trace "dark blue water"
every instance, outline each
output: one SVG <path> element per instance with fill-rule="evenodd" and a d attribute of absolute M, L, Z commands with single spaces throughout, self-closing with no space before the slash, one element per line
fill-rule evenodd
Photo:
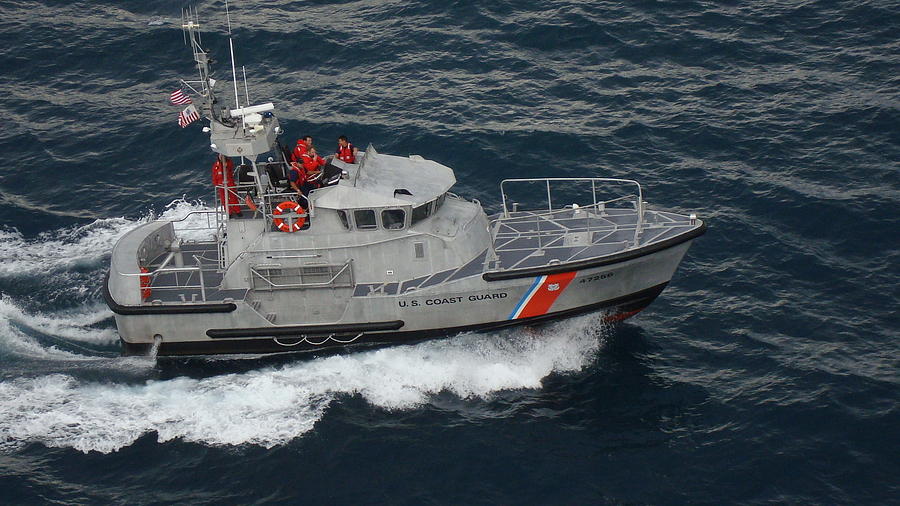
<path fill-rule="evenodd" d="M 892 1 L 672 2 L 489 1 L 232 2 L 238 64 L 247 66 L 252 100 L 276 102 L 288 139 L 310 132 L 323 146 L 344 132 L 358 145 L 373 143 L 381 152 L 422 155 L 456 168 L 458 192 L 497 210 L 499 180 L 516 176 L 607 176 L 639 179 L 652 206 L 699 214 L 711 227 L 693 246 L 669 288 L 647 311 L 615 328 L 604 327 L 594 315 L 543 327 L 312 359 L 292 357 L 181 359 L 121 358 L 113 320 L 98 294 L 113 242 L 152 212 L 173 218 L 210 203 L 210 151 L 198 125 L 181 131 L 166 97 L 193 68 L 178 25 L 182 1 L 37 1 L 0 3 L 0 150 L 5 158 L 0 187 L 0 503 L 231 503 L 264 502 L 435 504 L 502 503 L 900 503 L 900 289 L 900 6 Z M 200 2 L 206 44 L 219 58 L 217 78 L 228 77 L 223 2 Z"/>

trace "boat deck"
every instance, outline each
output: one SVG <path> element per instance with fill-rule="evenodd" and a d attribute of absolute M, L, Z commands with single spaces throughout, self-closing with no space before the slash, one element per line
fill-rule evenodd
<path fill-rule="evenodd" d="M 645 210 L 643 220 L 638 224 L 638 212 L 631 208 L 568 208 L 551 211 L 517 211 L 490 217 L 494 248 L 488 248 L 464 265 L 416 278 L 387 283 L 355 283 L 352 296 L 396 295 L 473 276 L 561 265 L 600 259 L 662 242 L 698 228 L 701 224 L 687 216 L 669 212 Z M 153 277 L 151 283 L 152 295 L 144 303 L 192 303 L 247 299 L 249 288 L 221 289 L 223 274 L 220 268 L 218 247 L 215 242 L 188 242 L 181 245 L 184 272 L 160 272 Z M 151 271 L 173 265 L 166 253 L 152 261 L 148 267 Z"/>
<path fill-rule="evenodd" d="M 493 243 L 496 254 L 492 270 L 507 270 L 539 267 L 594 259 L 657 243 L 681 234 L 699 226 L 688 217 L 673 213 L 646 210 L 638 231 L 638 212 L 629 208 L 581 209 L 570 208 L 549 212 L 518 211 L 509 213 L 508 217 L 492 216 Z"/>
<path fill-rule="evenodd" d="M 508 217 L 497 215 L 489 217 L 493 234 L 493 250 L 487 249 L 464 265 L 417 278 L 387 283 L 360 283 L 355 286 L 354 296 L 396 295 L 423 289 L 469 277 L 563 264 L 607 257 L 646 246 L 657 244 L 702 226 L 699 222 L 693 222 L 690 217 L 667 212 L 645 210 L 635 244 L 635 233 L 638 223 L 636 210 L 622 208 L 575 210 L 571 208 L 548 212 L 523 211 L 510 213 Z"/>
<path fill-rule="evenodd" d="M 186 267 L 193 267 L 193 270 L 157 273 L 151 280 L 151 296 L 146 300 L 167 303 L 221 301 L 228 299 L 241 300 L 245 297 L 247 289 L 220 289 L 224 274 L 219 269 L 219 250 L 216 242 L 185 242 L 179 247 Z M 164 267 L 167 262 L 168 252 L 151 261 L 148 269 L 152 271 Z"/>

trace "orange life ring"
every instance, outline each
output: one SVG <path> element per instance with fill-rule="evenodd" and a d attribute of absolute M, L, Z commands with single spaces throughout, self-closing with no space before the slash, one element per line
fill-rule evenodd
<path fill-rule="evenodd" d="M 150 288 L 151 282 L 151 277 L 148 275 L 145 276 L 143 274 L 140 278 L 140 286 L 142 299 L 146 300 L 150 297 L 152 293 L 152 289 Z M 141 266 L 140 271 L 142 273 L 147 273 L 150 271 L 146 268 Z"/>
<path fill-rule="evenodd" d="M 290 226 L 282 218 L 275 218 L 272 223 L 281 231 L 290 233 L 292 232 L 299 231 L 305 223 L 305 216 L 299 216 Z M 298 214 L 304 214 L 306 211 L 301 204 L 291 201 L 284 201 L 277 206 L 273 212 L 273 215 L 280 215 L 286 211 L 292 211 Z"/>

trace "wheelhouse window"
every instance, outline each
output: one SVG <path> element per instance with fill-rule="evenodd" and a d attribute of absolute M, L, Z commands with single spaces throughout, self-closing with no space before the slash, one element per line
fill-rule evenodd
<path fill-rule="evenodd" d="M 345 229 L 350 229 L 349 218 L 347 215 L 346 211 L 342 210 L 338 210 L 337 212 L 341 222 Z"/>
<path fill-rule="evenodd" d="M 414 225 L 428 217 L 430 214 L 429 209 L 430 211 L 431 202 L 422 205 L 414 208 L 411 215 L 411 224 Z"/>
<path fill-rule="evenodd" d="M 389 209 L 382 211 L 382 224 L 385 229 L 392 230 L 399 230 L 404 228 L 405 222 L 405 211 L 401 209 Z"/>
<path fill-rule="evenodd" d="M 411 225 L 413 225 L 436 213 L 444 203 L 447 194 L 443 194 L 436 199 L 435 199 L 413 209 L 411 217 Z"/>
<path fill-rule="evenodd" d="M 373 210 L 356 210 L 354 213 L 354 220 L 357 229 L 365 230 L 376 229 L 377 225 L 375 211 Z"/>

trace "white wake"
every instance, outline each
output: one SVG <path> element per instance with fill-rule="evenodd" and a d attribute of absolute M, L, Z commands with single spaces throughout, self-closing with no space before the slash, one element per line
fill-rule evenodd
<path fill-rule="evenodd" d="M 77 300 L 85 295 L 92 283 L 86 283 L 84 278 L 96 275 L 98 280 L 102 278 L 107 265 L 106 261 L 115 242 L 124 234 L 147 221 L 146 217 L 141 219 L 131 220 L 124 218 L 99 219 L 89 224 L 49 231 L 27 239 L 17 229 L 0 229 L 0 278 L 5 283 L 16 283 L 16 277 L 27 276 L 36 279 L 38 293 L 43 283 L 56 295 L 59 284 Z M 66 360 L 85 360 L 98 358 L 66 351 L 54 346 L 41 345 L 32 335 L 36 333 L 75 342 L 94 344 L 113 344 L 119 336 L 113 328 L 95 328 L 96 324 L 111 317 L 112 313 L 102 302 L 94 301 L 73 309 L 54 311 L 50 308 L 30 309 L 8 294 L 0 294 L 0 353 L 31 358 Z M 160 218 L 178 220 L 184 218 L 176 227 L 191 229 L 184 233 L 189 236 L 202 236 L 208 223 L 207 218 L 202 212 L 210 210 L 201 203 L 178 199 L 167 205 Z M 88 272 L 79 272 L 75 269 L 89 267 Z"/>
<path fill-rule="evenodd" d="M 90 224 L 45 232 L 32 238 L 25 238 L 17 229 L 0 229 L 0 277 L 9 277 L 25 275 L 42 275 L 85 265 L 99 265 L 102 259 L 109 255 L 115 242 L 127 232 L 146 222 L 147 218 L 132 220 L 124 218 L 97 219 Z M 199 202 L 191 202 L 181 199 L 171 202 L 160 217 L 175 220 L 187 217 L 185 221 L 179 224 L 179 228 L 194 228 L 206 226 L 207 221 L 203 215 L 196 214 L 188 216 L 191 212 L 208 211 L 208 207 Z M 209 234 L 196 231 L 186 232 L 191 238 L 204 238 Z"/>
<path fill-rule="evenodd" d="M 270 447 L 283 444 L 310 431 L 325 414 L 330 403 L 343 396 L 358 395 L 374 406 L 389 410 L 407 410 L 428 403 L 434 394 L 449 392 L 463 398 L 488 399 L 497 392 L 514 389 L 537 389 L 549 374 L 579 371 L 592 362 L 601 343 L 597 336 L 599 317 L 584 317 L 556 324 L 539 331 L 520 330 L 501 335 L 469 334 L 450 339 L 330 357 L 241 373 L 198 379 L 179 378 L 132 385 L 81 381 L 64 373 L 0 382 L 0 447 L 13 448 L 35 441 L 54 447 L 69 447 L 84 451 L 112 452 L 130 444 L 144 434 L 155 433 L 161 442 L 177 439 L 212 445 L 252 444 Z"/>

